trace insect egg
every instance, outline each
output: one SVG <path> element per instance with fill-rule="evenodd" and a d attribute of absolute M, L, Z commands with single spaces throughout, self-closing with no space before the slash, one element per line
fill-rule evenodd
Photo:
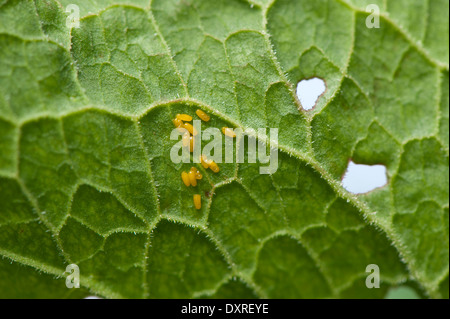
<path fill-rule="evenodd" d="M 201 207 L 201 196 L 199 194 L 195 194 L 193 195 L 194 205 L 197 210 L 199 210 Z"/>
<path fill-rule="evenodd" d="M 223 127 L 222 130 L 223 134 L 225 135 L 233 138 L 237 136 L 236 135 L 235 132 L 231 129 L 227 127 Z"/>
<path fill-rule="evenodd" d="M 184 123 L 183 126 L 186 129 L 191 133 L 189 134 L 196 135 L 197 135 L 198 132 L 196 131 L 192 125 L 188 123 Z"/>
<path fill-rule="evenodd" d="M 176 127 L 181 127 L 183 124 L 183 122 L 177 118 L 175 118 L 174 120 L 173 118 L 173 123 L 175 126 Z"/>
<path fill-rule="evenodd" d="M 192 121 L 192 116 L 185 114 L 178 114 L 177 113 L 176 118 L 182 121 Z"/>
<path fill-rule="evenodd" d="M 201 180 L 203 176 L 202 175 L 199 171 L 199 170 L 194 167 L 191 167 L 191 172 L 192 170 L 195 174 L 195 176 L 197 180 Z"/>
<path fill-rule="evenodd" d="M 190 142 L 189 140 L 190 148 L 190 152 L 193 152 L 194 150 L 194 144 L 195 146 L 194 137 L 192 136 L 190 136 Z"/>
<path fill-rule="evenodd" d="M 212 160 L 209 166 L 209 167 L 214 173 L 218 173 L 220 169 L 219 168 L 217 164 L 213 161 Z"/>
<path fill-rule="evenodd" d="M 202 165 L 205 169 L 209 168 L 209 166 L 210 164 L 205 155 L 201 155 L 200 160 Z"/>
<path fill-rule="evenodd" d="M 190 186 L 190 179 L 188 173 L 187 173 L 183 171 L 181 175 L 182 179 L 184 184 L 188 187 Z"/>
<path fill-rule="evenodd" d="M 197 186 L 196 172 L 195 174 L 195 172 L 191 170 L 188 174 L 190 184 L 194 187 Z"/>
<path fill-rule="evenodd" d="M 206 113 L 199 109 L 197 109 L 196 113 L 199 118 L 204 121 L 207 122 L 210 120 L 210 116 L 206 114 Z"/>
<path fill-rule="evenodd" d="M 182 143 L 183 147 L 186 147 L 190 145 L 191 143 L 191 134 L 190 136 L 189 132 L 185 132 L 183 135 L 182 139 Z"/>

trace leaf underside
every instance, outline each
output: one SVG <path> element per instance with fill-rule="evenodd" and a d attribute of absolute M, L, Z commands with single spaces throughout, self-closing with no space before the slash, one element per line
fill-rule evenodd
<path fill-rule="evenodd" d="M 448 163 L 449 146 L 448 1 L 280 0 L 77 0 L 81 15 L 80 28 L 67 28 L 65 7 L 73 0 L 0 0 L 0 256 L 0 297 L 77 298 L 93 295 L 117 298 L 383 298 L 390 287 L 405 284 L 415 287 L 425 297 L 448 298 L 449 264 Z M 197 108 L 209 113 L 212 121 L 201 124 L 206 127 L 279 128 L 279 167 L 274 175 L 259 175 L 259 164 L 221 164 L 218 175 L 195 164 L 204 176 L 195 190 L 184 186 L 179 175 L 193 164 L 174 164 L 170 159 L 172 120 L 177 113 L 195 114 Z M 350 159 L 357 163 L 386 165 L 389 183 L 369 193 L 356 196 L 343 190 L 341 180 Z M 300 80 L 315 77 L 323 78 L 328 88 L 312 111 L 304 112 L 293 89 Z M 66 289 L 64 272 L 68 264 L 74 263 L 80 267 L 82 289 Z M 381 10 L 380 28 L 366 28 L 366 5 L 376 2 Z M 381 289 L 365 288 L 368 264 L 380 266 Z M 202 194 L 202 208 L 196 211 L 192 199 L 194 192 Z M 274 143 L 259 135 L 260 142 Z"/>

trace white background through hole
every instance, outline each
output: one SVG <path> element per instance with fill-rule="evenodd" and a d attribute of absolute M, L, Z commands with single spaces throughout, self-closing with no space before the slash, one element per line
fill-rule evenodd
<path fill-rule="evenodd" d="M 350 192 L 355 194 L 359 194 L 368 192 L 376 188 L 381 187 L 387 184 L 387 180 L 386 167 L 382 165 L 372 165 L 356 164 L 351 161 L 348 167 L 344 177 L 342 181 L 343 187 Z"/>
<path fill-rule="evenodd" d="M 305 110 L 309 110 L 313 108 L 321 94 L 325 92 L 326 88 L 325 83 L 322 79 L 316 77 L 314 78 L 300 81 L 297 86 L 297 95 L 300 101 L 302 106 Z"/>

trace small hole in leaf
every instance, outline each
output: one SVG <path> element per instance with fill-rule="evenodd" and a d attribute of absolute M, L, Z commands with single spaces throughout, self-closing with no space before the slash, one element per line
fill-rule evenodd
<path fill-rule="evenodd" d="M 306 110 L 311 110 L 316 104 L 320 96 L 324 93 L 326 89 L 326 85 L 324 80 L 316 77 L 314 78 L 302 80 L 297 84 L 297 95 L 301 103 L 302 107 Z"/>
<path fill-rule="evenodd" d="M 412 288 L 408 286 L 404 285 L 406 286 L 393 287 L 389 289 L 385 297 L 385 299 L 420 299 L 420 297 L 416 291 Z"/>
<path fill-rule="evenodd" d="M 343 187 L 348 191 L 355 194 L 359 194 L 366 193 L 375 189 L 387 185 L 387 178 L 386 167 L 383 165 L 372 165 L 356 164 L 352 161 L 350 161 L 345 174 L 342 181 Z"/>

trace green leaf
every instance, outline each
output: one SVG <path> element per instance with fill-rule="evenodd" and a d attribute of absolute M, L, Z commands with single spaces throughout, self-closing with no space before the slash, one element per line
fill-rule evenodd
<path fill-rule="evenodd" d="M 381 298 L 398 286 L 414 288 L 417 296 L 448 298 L 449 251 L 449 180 L 448 1 L 280 0 L 77 0 L 81 15 L 80 28 L 66 26 L 68 0 L 0 0 L 0 256 L 0 298 L 77 298 L 92 295 L 115 298 Z M 194 115 L 200 108 L 212 117 L 201 127 L 279 128 L 278 142 L 257 134 L 260 144 L 279 148 L 278 170 L 272 175 L 259 174 L 260 163 L 223 163 L 217 175 L 195 163 L 204 176 L 196 188 L 186 188 L 180 178 L 181 171 L 190 169 L 192 164 L 175 164 L 170 159 L 172 120 L 178 112 Z M 348 193 L 340 184 L 350 159 L 360 164 L 381 164 L 387 167 L 388 185 L 360 195 Z M 294 91 L 298 81 L 314 77 L 324 79 L 328 88 L 311 111 L 304 111 Z M 66 268 L 70 263 L 79 265 L 81 290 L 65 288 Z M 365 286 L 368 264 L 380 266 L 381 288 L 369 289 Z M 380 9 L 380 28 L 366 28 L 366 5 L 376 3 Z M 191 197 L 198 192 L 202 197 L 202 208 L 196 211 Z"/>

